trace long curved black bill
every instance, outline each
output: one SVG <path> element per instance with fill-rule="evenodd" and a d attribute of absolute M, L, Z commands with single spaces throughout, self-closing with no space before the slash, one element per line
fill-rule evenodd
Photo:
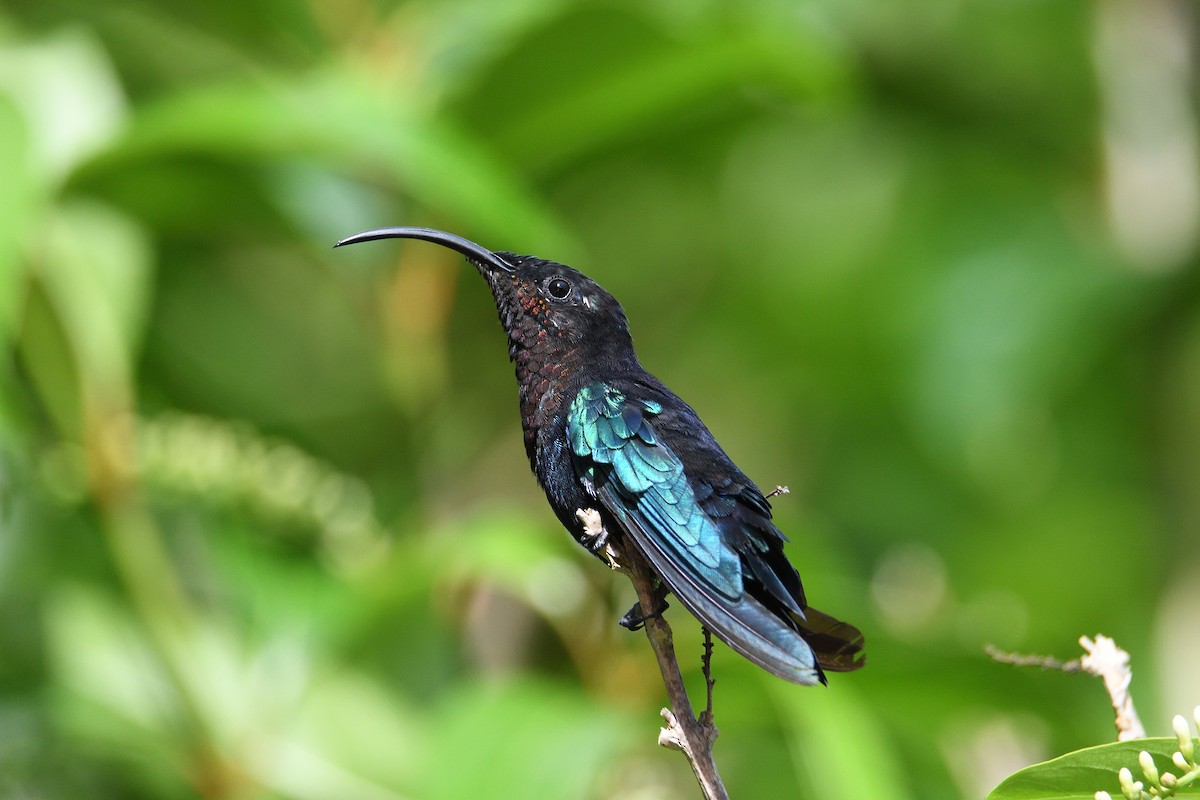
<path fill-rule="evenodd" d="M 457 235 L 435 229 L 420 227 L 392 227 L 361 232 L 341 240 L 333 246 L 336 247 L 370 241 L 393 238 L 406 238 L 423 240 L 441 245 L 457 252 L 474 261 L 508 272 L 514 272 L 514 267 L 491 251 L 473 242 Z"/>

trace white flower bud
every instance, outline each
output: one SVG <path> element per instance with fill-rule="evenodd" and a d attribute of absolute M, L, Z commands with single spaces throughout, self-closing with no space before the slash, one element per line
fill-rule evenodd
<path fill-rule="evenodd" d="M 1142 770 L 1147 782 L 1153 786 L 1159 785 L 1159 773 L 1152 756 L 1146 751 L 1140 751 L 1138 759 Z"/>
<path fill-rule="evenodd" d="M 1132 773 L 1128 768 L 1122 767 L 1118 773 L 1118 777 L 1123 793 L 1128 797 L 1132 790 L 1133 786 Z"/>
<path fill-rule="evenodd" d="M 1177 783 L 1177 778 L 1172 772 L 1164 772 L 1161 776 L 1161 785 L 1168 790 L 1174 788 Z"/>
<path fill-rule="evenodd" d="M 1097 791 L 1094 796 L 1094 800 L 1112 800 L 1111 796 L 1108 792 L 1104 791 Z"/>
<path fill-rule="evenodd" d="M 1172 760 L 1176 767 L 1185 772 L 1189 770 L 1190 766 L 1187 760 L 1181 752 L 1177 752 L 1172 755 Z"/>
<path fill-rule="evenodd" d="M 1179 743 L 1179 750 L 1187 760 L 1192 760 L 1194 756 L 1194 743 L 1186 721 L 1181 715 L 1176 715 L 1172 721 L 1172 726 Z"/>

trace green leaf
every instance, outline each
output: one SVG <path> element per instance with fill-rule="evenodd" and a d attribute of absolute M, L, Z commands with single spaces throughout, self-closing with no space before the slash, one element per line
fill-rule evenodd
<path fill-rule="evenodd" d="M 487 132 L 493 146 L 538 170 L 549 171 L 616 142 L 669 126 L 719 97 L 752 85 L 769 85 L 790 93 L 810 97 L 846 87 L 846 66 L 816 31 L 802 25 L 785 29 L 730 22 L 684 39 L 636 13 L 618 13 L 597 9 L 570 14 L 531 36 L 462 100 L 462 115 Z M 505 106 L 503 85 L 521 86 L 523 110 L 517 115 Z M 546 70 L 545 64 L 556 63 L 556 69 Z"/>
<path fill-rule="evenodd" d="M 1113 743 L 1076 751 L 1046 762 L 1028 767 L 1006 778 L 987 796 L 986 800 L 1093 800 L 1096 791 L 1106 791 L 1116 798 L 1122 795 L 1117 773 L 1123 766 L 1132 770 L 1137 781 L 1142 774 L 1138 765 L 1139 752 L 1145 751 L 1151 754 L 1160 772 L 1178 771 L 1171 762 L 1171 756 L 1179 747 L 1175 738 L 1153 738 Z M 1194 789 L 1180 793 L 1176 797 L 1200 797 L 1200 791 Z"/>
<path fill-rule="evenodd" d="M 0 343 L 7 341 L 20 317 L 32 228 L 56 188 L 77 163 L 105 144 L 116 132 L 126 111 L 122 91 L 110 62 L 95 38 L 74 28 L 68 32 L 34 42 L 7 43 L 0 50 L 0 163 L 3 167 L 3 189 L 0 193 Z"/>
<path fill-rule="evenodd" d="M 25 274 L 25 264 L 21 256 L 20 247 L 23 229 L 38 206 L 38 196 L 29 166 L 30 138 L 27 123 L 7 96 L 0 94 L 0 163 L 5 165 L 6 190 L 0 193 L 0 343 L 5 343 L 11 333 Z"/>
<path fill-rule="evenodd" d="M 57 183 L 79 163 L 108 142 L 121 126 L 125 113 L 125 101 L 119 81 L 106 53 L 95 38 L 76 29 L 38 42 L 0 48 L 0 94 L 7 95 L 20 110 L 31 133 L 28 169 L 49 184 Z"/>
<path fill-rule="evenodd" d="M 179 696 L 175 693 L 143 631 L 129 611 L 104 592 L 68 583 L 47 594 L 44 611 L 49 685 L 57 725 L 95 757 L 117 764 L 133 780 L 151 787 L 148 796 L 167 798 L 186 797 L 184 776 L 189 770 L 188 738 Z"/>
<path fill-rule="evenodd" d="M 330 69 L 291 84 L 243 81 L 204 87 L 175 95 L 136 114 L 122 140 L 91 164 L 90 178 L 119 173 L 138 163 L 162 158 L 201 154 L 258 164 L 268 158 L 290 163 L 297 155 L 391 181 L 430 210 L 454 216 L 493 239 L 541 243 L 547 250 L 564 251 L 571 243 L 552 215 L 516 174 L 490 154 L 488 145 L 449 122 L 419 110 L 411 97 L 382 93 L 365 74 L 351 69 Z M 292 197 L 284 206 L 294 213 L 297 200 Z"/>
<path fill-rule="evenodd" d="M 75 202 L 61 206 L 47 227 L 41 276 L 47 295 L 60 318 L 81 370 L 92 379 L 107 385 L 122 386 L 130 377 L 147 315 L 153 257 L 148 237 L 136 222 L 107 207 L 93 203 Z"/>
<path fill-rule="evenodd" d="M 138 222 L 107 206 L 88 201 L 76 200 L 60 204 L 39 226 L 31 251 L 38 268 L 22 310 L 22 323 L 16 335 L 23 365 L 37 394 L 62 434 L 73 439 L 83 434 L 86 403 L 103 402 L 113 410 L 127 407 L 136 362 L 149 310 L 154 255 L 147 233 Z"/>

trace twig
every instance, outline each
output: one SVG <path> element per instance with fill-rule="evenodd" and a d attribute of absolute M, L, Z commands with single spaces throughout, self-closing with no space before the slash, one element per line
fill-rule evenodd
<path fill-rule="evenodd" d="M 706 800 L 728 800 L 728 795 L 712 756 L 712 750 L 718 731 L 711 723 L 711 679 L 707 669 L 708 654 L 711 648 L 706 648 L 706 678 L 709 690 L 709 704 L 705 716 L 696 717 L 686 690 L 674 651 L 671 629 L 661 615 L 654 615 L 649 610 L 658 606 L 654 575 L 640 553 L 631 548 L 623 548 L 619 556 L 621 567 L 629 574 L 644 613 L 652 614 L 644 620 L 645 631 L 656 656 L 671 707 L 659 711 L 667 726 L 660 730 L 658 741 L 660 746 L 684 752 Z M 590 536 L 602 535 L 603 529 L 599 514 L 595 510 L 587 509 L 576 512 L 584 526 L 584 532 Z"/>
<path fill-rule="evenodd" d="M 707 698 L 706 709 L 701 714 L 699 718 L 701 725 L 708 727 L 713 726 L 713 690 L 715 683 L 711 670 L 711 661 L 713 650 L 711 631 L 706 626 L 701 625 L 704 638 L 704 646 L 702 658 L 702 670 L 706 684 L 706 694 Z"/>
<path fill-rule="evenodd" d="M 997 662 L 1020 666 L 1034 666 L 1066 672 L 1084 672 L 1102 678 L 1115 712 L 1115 723 L 1118 733 L 1118 741 L 1145 738 L 1145 730 L 1136 712 L 1129 689 L 1132 677 L 1129 654 L 1115 644 L 1111 638 L 1098 634 L 1094 640 L 1084 635 L 1078 640 L 1086 653 L 1080 659 L 1064 662 L 1047 656 L 1007 653 L 989 645 L 985 647 L 985 652 Z"/>
<path fill-rule="evenodd" d="M 1115 723 L 1118 733 L 1118 741 L 1145 738 L 1146 733 L 1134 707 L 1129 688 L 1132 677 L 1129 654 L 1117 646 L 1111 638 L 1098 634 L 1094 641 L 1085 635 L 1078 640 L 1087 653 L 1079 660 L 1084 671 L 1102 678 L 1115 712 Z"/>
<path fill-rule="evenodd" d="M 1078 672 L 1083 670 L 1079 659 L 1065 662 L 1049 656 L 1035 655 L 1024 655 L 1003 651 L 989 644 L 984 647 L 985 652 L 996 662 L 1022 667 L 1038 667 L 1044 670 L 1054 670 L 1069 673 Z"/>

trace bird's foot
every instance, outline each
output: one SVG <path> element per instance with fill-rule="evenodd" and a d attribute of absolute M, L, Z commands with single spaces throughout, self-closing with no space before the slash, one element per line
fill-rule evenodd
<path fill-rule="evenodd" d="M 603 550 L 608 543 L 609 535 L 607 529 L 602 528 L 599 533 L 589 537 L 584 545 L 594 552 L 599 552 Z"/>
<path fill-rule="evenodd" d="M 609 534 L 597 510 L 588 508 L 576 510 L 576 517 L 581 521 L 583 528 L 580 541 L 587 549 L 597 554 L 614 570 L 620 569 L 619 554 L 612 546 L 609 540 Z"/>
<path fill-rule="evenodd" d="M 668 591 L 664 585 L 657 590 L 655 597 L 657 604 L 656 610 L 649 614 L 644 613 L 640 602 L 633 605 L 621 618 L 618 624 L 632 631 L 640 630 L 648 620 L 661 617 L 669 606 L 665 598 Z"/>

